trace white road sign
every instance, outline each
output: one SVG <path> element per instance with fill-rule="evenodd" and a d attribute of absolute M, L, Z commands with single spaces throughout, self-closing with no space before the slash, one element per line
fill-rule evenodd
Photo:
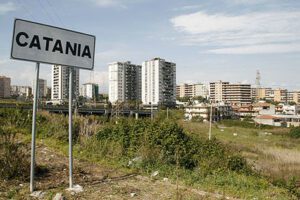
<path fill-rule="evenodd" d="M 11 57 L 15 59 L 38 62 L 52 64 L 56 64 L 75 67 L 92 70 L 94 66 L 95 42 L 95 36 L 74 31 L 51 26 L 19 19 L 15 19 L 11 53 Z"/>

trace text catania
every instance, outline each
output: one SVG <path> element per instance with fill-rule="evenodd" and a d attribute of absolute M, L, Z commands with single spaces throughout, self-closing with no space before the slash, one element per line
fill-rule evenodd
<path fill-rule="evenodd" d="M 83 46 L 80 44 L 76 43 L 72 43 L 68 41 L 62 43 L 62 41 L 58 39 L 54 39 L 50 37 L 41 36 L 35 35 L 31 38 L 27 33 L 23 32 L 19 32 L 16 36 L 16 42 L 20 47 L 24 47 L 35 48 L 41 50 L 49 51 L 54 52 L 58 52 L 62 54 L 69 54 L 75 56 L 92 58 L 91 57 L 90 49 L 88 45 Z"/>

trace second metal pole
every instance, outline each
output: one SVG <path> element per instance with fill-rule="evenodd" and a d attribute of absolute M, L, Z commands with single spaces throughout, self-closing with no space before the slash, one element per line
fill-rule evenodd
<path fill-rule="evenodd" d="M 38 86 L 39 78 L 39 71 L 40 63 L 36 63 L 36 76 L 35 80 L 34 97 L 33 105 L 32 124 L 32 131 L 31 150 L 31 159 L 30 178 L 30 192 L 32 193 L 34 190 L 35 186 L 34 182 L 35 170 L 35 159 L 36 133 L 36 116 L 38 100 L 38 92 L 39 84 Z"/>
<path fill-rule="evenodd" d="M 72 146 L 72 106 L 73 88 L 72 89 L 73 82 L 73 68 L 71 67 L 69 67 L 69 188 L 73 188 L 73 163 Z"/>

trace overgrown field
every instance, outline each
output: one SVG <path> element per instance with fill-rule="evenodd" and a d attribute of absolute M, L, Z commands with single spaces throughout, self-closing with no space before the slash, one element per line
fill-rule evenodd
<path fill-rule="evenodd" d="M 110 119 L 95 116 L 83 117 L 77 116 L 74 120 L 74 132 L 73 136 L 75 157 L 89 161 L 109 165 L 144 174 L 150 174 L 154 171 L 159 171 L 159 177 L 167 177 L 174 181 L 178 180 L 192 187 L 244 199 L 296 199 L 300 197 L 297 182 L 299 178 L 298 164 L 292 166 L 299 150 L 299 140 L 285 135 L 290 130 L 282 129 L 267 129 L 269 132 L 252 127 L 242 128 L 237 124 L 214 125 L 213 132 L 214 137 L 211 141 L 207 140 L 208 128 L 206 124 L 180 121 L 181 113 L 170 111 L 168 120 L 164 111 L 157 114 L 155 120 L 145 119 L 136 120 L 129 118 Z M 14 169 L 23 175 L 10 176 L 10 169 L 3 169 L 0 175 L 2 180 L 28 178 L 29 169 L 28 164 L 28 150 L 25 144 L 30 141 L 31 115 L 26 111 L 2 109 L 0 113 L 1 123 L 0 140 L 1 152 L 0 163 L 8 163 L 12 166 L 22 162 L 23 167 Z M 66 116 L 49 114 L 45 112 L 40 112 L 37 119 L 38 126 L 38 138 L 43 140 L 45 144 L 67 154 L 68 144 L 68 120 Z M 286 159 L 286 165 L 282 167 L 284 171 L 277 172 L 273 169 L 267 170 L 271 166 L 279 163 L 283 164 L 282 159 Z M 10 161 L 8 158 L 18 154 L 23 158 Z M 7 147 L 16 149 L 13 151 L 7 151 Z M 289 157 L 283 156 L 291 153 Z M 18 147 L 13 146 L 18 143 Z M 270 162 L 274 160 L 275 164 Z"/>

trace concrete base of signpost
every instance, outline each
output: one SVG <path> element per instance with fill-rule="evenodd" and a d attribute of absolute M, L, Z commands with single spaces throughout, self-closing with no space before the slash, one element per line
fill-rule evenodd
<path fill-rule="evenodd" d="M 83 192 L 83 187 L 79 185 L 74 185 L 73 188 L 67 188 L 66 190 L 72 193 L 78 193 Z"/>

